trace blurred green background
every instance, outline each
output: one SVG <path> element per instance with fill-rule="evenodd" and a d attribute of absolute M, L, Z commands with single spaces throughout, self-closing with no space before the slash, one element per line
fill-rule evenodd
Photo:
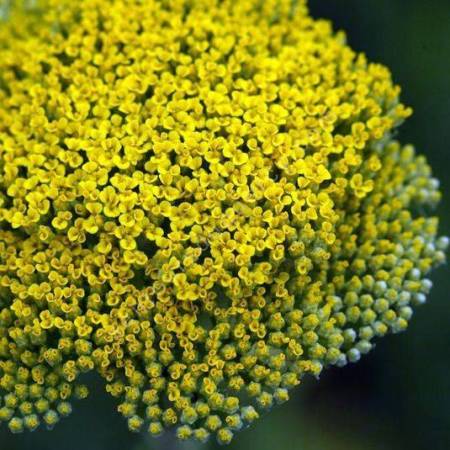
<path fill-rule="evenodd" d="M 377 348 L 357 364 L 324 372 L 320 380 L 305 380 L 304 385 L 294 391 L 290 402 L 274 409 L 252 427 L 238 434 L 228 448 L 232 450 L 273 450 L 279 448 L 285 450 L 446 450 L 450 449 L 450 309 L 448 298 L 450 279 L 448 268 L 442 268 L 433 275 L 435 286 L 427 304 L 418 311 L 406 333 L 387 337 L 377 343 Z M 335 28 L 346 30 L 350 45 L 355 49 L 366 53 L 370 60 L 383 63 L 391 68 L 395 81 L 403 87 L 402 100 L 414 108 L 415 114 L 400 128 L 399 137 L 404 143 L 413 142 L 418 150 L 427 155 L 436 175 L 441 181 L 444 198 L 438 212 L 441 218 L 441 233 L 450 233 L 450 67 L 450 0 L 310 0 L 310 7 L 314 17 L 327 17 L 333 21 Z M 214 441 L 204 446 L 197 443 L 178 444 L 170 434 L 157 439 L 129 433 L 125 423 L 115 412 L 114 404 L 103 391 L 101 381 L 94 378 L 90 380 L 92 393 L 89 400 L 76 404 L 74 415 L 51 431 L 39 431 L 31 434 L 11 435 L 4 425 L 0 431 L 0 450 L 165 450 L 216 449 Z"/>

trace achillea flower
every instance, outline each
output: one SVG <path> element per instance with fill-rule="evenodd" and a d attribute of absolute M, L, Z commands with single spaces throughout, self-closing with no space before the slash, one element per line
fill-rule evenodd
<path fill-rule="evenodd" d="M 278 0 L 50 0 L 38 2 L 35 12 L 14 7 L 0 34 L 0 417 L 15 432 L 38 427 L 41 422 L 50 427 L 71 412 L 70 400 L 88 393 L 77 381 L 82 373 L 96 370 L 106 381 L 106 390 L 119 400 L 118 408 L 134 432 L 146 428 L 153 436 L 174 425 L 180 440 L 193 437 L 203 441 L 213 434 L 224 444 L 230 441 L 234 432 L 254 421 L 261 412 L 288 399 L 288 392 L 308 374 L 318 376 L 324 367 L 354 362 L 371 349 L 373 338 L 406 329 L 414 305 L 423 303 L 432 285 L 426 275 L 445 260 L 446 238 L 437 238 L 438 221 L 425 213 L 439 201 L 438 185 L 423 157 L 392 139 L 392 132 L 412 111 L 399 103 L 399 88 L 393 85 L 388 70 L 353 52 L 327 22 L 309 18 L 304 1 Z"/>

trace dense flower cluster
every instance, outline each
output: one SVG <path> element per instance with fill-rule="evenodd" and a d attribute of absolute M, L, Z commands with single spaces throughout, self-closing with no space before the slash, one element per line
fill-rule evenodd
<path fill-rule="evenodd" d="M 52 0 L 37 2 L 39 9 L 24 13 L 17 7 L 0 30 L 0 418 L 15 432 L 36 428 L 41 422 L 50 427 L 71 411 L 70 399 L 88 395 L 85 387 L 77 383 L 81 374 L 95 370 L 106 380 L 106 390 L 119 400 L 118 408 L 134 431 L 145 429 L 155 436 L 174 424 L 178 437 L 205 440 L 213 433 L 222 444 L 230 441 L 234 432 L 254 421 L 262 411 L 288 399 L 288 392 L 307 374 L 318 376 L 324 367 L 356 361 L 372 347 L 373 338 L 406 329 L 415 304 L 423 303 L 431 285 L 426 274 L 445 260 L 446 238 L 437 238 L 438 219 L 426 217 L 426 209 L 439 201 L 438 186 L 424 158 L 391 139 L 392 131 L 411 111 L 398 102 L 399 88 L 393 85 L 388 70 L 349 50 L 341 33 L 334 34 L 329 23 L 310 19 L 304 3 L 287 0 Z"/>

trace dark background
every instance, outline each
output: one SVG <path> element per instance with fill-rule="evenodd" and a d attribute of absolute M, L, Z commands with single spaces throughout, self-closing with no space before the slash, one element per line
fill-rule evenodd
<path fill-rule="evenodd" d="M 450 288 L 449 268 L 441 268 L 432 276 L 435 286 L 427 304 L 419 309 L 406 333 L 387 337 L 379 341 L 375 350 L 358 363 L 343 368 L 325 371 L 319 382 L 310 379 L 292 393 L 291 401 L 273 410 L 249 429 L 238 434 L 228 448 L 232 450 L 341 450 L 450 450 L 450 368 L 449 351 L 450 337 L 448 292 Z M 331 18 L 336 29 L 346 29 L 349 43 L 354 49 L 366 53 L 371 61 L 380 62 L 390 67 L 395 81 L 403 87 L 402 100 L 416 111 L 400 130 L 399 138 L 405 143 L 413 143 L 420 152 L 426 154 L 437 177 L 441 180 L 444 197 L 437 214 L 441 217 L 441 233 L 450 234 L 450 158 L 449 154 L 450 132 L 450 0 L 309 0 L 313 16 Z M 31 434 L 11 435 L 4 425 L 0 430 L 0 450 L 188 450 L 193 449 L 212 450 L 218 446 L 213 442 L 203 446 L 197 443 L 177 444 L 170 435 L 155 439 L 129 433 L 124 422 L 115 411 L 115 404 L 103 393 L 101 381 L 93 378 L 90 382 L 92 393 L 89 399 L 75 405 L 75 413 L 52 431 L 39 431 Z"/>

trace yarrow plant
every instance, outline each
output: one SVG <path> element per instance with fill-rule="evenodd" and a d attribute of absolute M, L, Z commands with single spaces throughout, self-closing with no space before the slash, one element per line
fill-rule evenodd
<path fill-rule="evenodd" d="M 446 238 L 437 238 L 438 220 L 426 213 L 439 202 L 438 184 L 424 158 L 392 139 L 394 129 L 412 112 L 398 101 L 400 89 L 392 83 L 389 70 L 350 50 L 342 33 L 334 33 L 328 22 L 310 18 L 303 0 L 41 0 L 24 7 L 13 1 L 0 33 L 0 417 L 14 433 L 54 424 L 71 412 L 71 399 L 87 396 L 87 388 L 78 382 L 81 374 L 95 370 L 106 380 L 106 390 L 118 400 L 118 408 L 133 432 L 143 429 L 156 436 L 173 425 L 179 439 L 216 437 L 220 443 L 229 443 L 235 432 L 253 422 L 265 410 L 288 399 L 288 392 L 308 374 L 318 376 L 325 367 L 355 362 L 372 348 L 374 338 L 406 329 L 415 305 L 423 303 L 431 287 L 428 272 L 445 261 Z"/>

